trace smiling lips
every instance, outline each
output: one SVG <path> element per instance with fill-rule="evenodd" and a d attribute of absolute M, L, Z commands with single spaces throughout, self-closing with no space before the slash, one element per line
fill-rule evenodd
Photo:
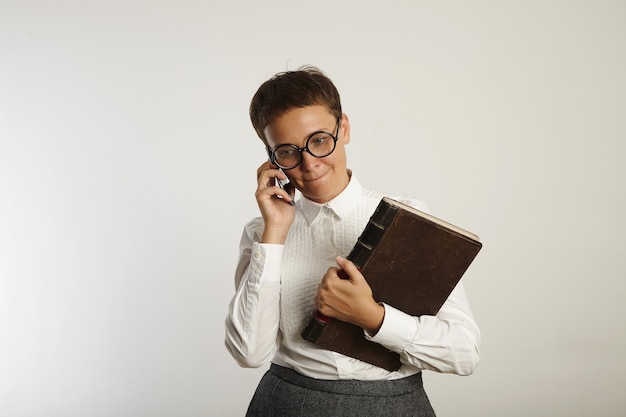
<path fill-rule="evenodd" d="M 302 181 L 306 183 L 307 182 L 313 182 L 325 177 L 328 173 L 328 171 L 327 171 L 321 175 L 317 176 L 316 178 L 310 179 L 306 178 L 302 178 Z"/>

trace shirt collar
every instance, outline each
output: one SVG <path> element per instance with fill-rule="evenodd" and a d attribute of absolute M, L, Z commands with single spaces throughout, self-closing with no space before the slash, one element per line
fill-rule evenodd
<path fill-rule="evenodd" d="M 350 170 L 350 181 L 344 190 L 337 196 L 329 202 L 322 204 L 314 202 L 303 196 L 302 195 L 300 200 L 303 213 L 309 224 L 318 216 L 323 206 L 325 206 L 332 210 L 340 219 L 348 215 L 360 199 L 360 196 L 362 192 L 362 186 L 354 174 L 352 174 Z"/>

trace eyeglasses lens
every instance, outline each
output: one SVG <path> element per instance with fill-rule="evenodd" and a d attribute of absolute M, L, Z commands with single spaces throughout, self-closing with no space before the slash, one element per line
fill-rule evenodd
<path fill-rule="evenodd" d="M 274 160 L 277 165 L 284 169 L 290 169 L 295 167 L 300 164 L 302 158 L 301 151 L 308 151 L 313 157 L 321 158 L 329 155 L 335 150 L 336 140 L 332 135 L 324 132 L 319 132 L 309 138 L 308 139 L 304 149 L 300 149 L 294 145 L 286 144 L 278 146 L 274 151 Z"/>

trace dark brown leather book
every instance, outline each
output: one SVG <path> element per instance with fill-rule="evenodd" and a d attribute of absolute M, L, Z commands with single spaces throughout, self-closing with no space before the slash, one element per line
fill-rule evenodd
<path fill-rule="evenodd" d="M 380 202 L 351 252 L 347 257 L 359 268 L 372 289 L 376 301 L 383 302 L 413 316 L 436 315 L 483 245 L 476 235 L 400 202 L 385 197 Z M 401 365 L 399 354 L 391 351 L 381 345 L 365 339 L 363 329 L 351 324 L 326 317 L 317 312 L 302 332 L 302 337 L 322 348 L 335 351 L 392 371 L 399 369 Z"/>

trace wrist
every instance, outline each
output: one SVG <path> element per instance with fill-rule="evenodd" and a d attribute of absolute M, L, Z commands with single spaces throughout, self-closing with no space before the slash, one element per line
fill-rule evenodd
<path fill-rule="evenodd" d="M 375 306 L 372 306 L 371 313 L 368 314 L 366 322 L 364 324 L 363 328 L 369 335 L 373 336 L 377 334 L 381 327 L 383 323 L 385 315 L 385 309 L 382 304 L 376 303 Z"/>
<path fill-rule="evenodd" d="M 260 243 L 284 244 L 288 235 L 289 227 L 282 227 L 277 226 L 273 227 L 265 227 L 262 234 Z"/>

